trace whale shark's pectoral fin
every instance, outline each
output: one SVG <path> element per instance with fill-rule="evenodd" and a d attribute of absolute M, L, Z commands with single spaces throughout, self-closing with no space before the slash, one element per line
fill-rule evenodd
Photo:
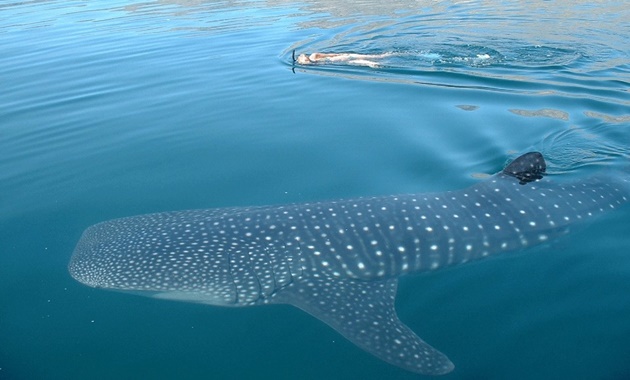
<path fill-rule="evenodd" d="M 449 373 L 454 367 L 452 363 L 446 356 L 423 341 L 408 327 L 398 319 L 394 305 L 397 286 L 397 279 L 368 282 L 348 279 L 324 278 L 310 278 L 292 284 L 274 296 L 276 302 L 292 304 L 326 323 L 352 342 L 366 351 L 387 362 L 413 372 L 431 375 Z"/>

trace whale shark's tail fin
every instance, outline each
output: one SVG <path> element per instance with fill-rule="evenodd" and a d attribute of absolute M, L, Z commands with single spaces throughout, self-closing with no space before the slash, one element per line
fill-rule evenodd
<path fill-rule="evenodd" d="M 517 178 L 520 184 L 528 183 L 542 178 L 546 170 L 546 163 L 542 154 L 538 152 L 530 152 L 522 155 L 510 163 L 502 172 L 503 174 Z"/>

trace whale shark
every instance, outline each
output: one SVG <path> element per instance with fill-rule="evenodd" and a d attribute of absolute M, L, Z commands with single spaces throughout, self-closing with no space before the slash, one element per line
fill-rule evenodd
<path fill-rule="evenodd" d="M 383 196 L 295 204 L 165 212 L 129 217 L 102 222 L 85 229 L 68 264 L 72 278 L 88 286 L 134 293 L 156 298 L 234 307 L 274 304 L 290 304 L 323 321 L 357 346 L 390 364 L 418 374 L 439 375 L 452 371 L 454 366 L 447 356 L 424 341 L 397 317 L 395 306 L 398 277 L 408 274 L 432 271 L 542 244 L 567 233 L 575 225 L 622 206 L 630 200 L 630 176 L 626 173 L 607 173 L 569 182 L 547 174 L 545 160 L 539 152 L 529 152 L 517 158 L 498 173 L 467 188 L 436 193 Z"/>

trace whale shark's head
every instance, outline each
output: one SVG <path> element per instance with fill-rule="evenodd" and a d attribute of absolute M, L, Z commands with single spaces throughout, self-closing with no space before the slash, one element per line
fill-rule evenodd
<path fill-rule="evenodd" d="M 284 231 L 278 226 L 265 224 L 272 214 L 259 208 L 195 210 L 144 215 L 107 221 L 90 227 L 84 232 L 74 251 L 69 264 L 69 271 L 73 278 L 89 286 L 134 293 L 153 297 L 226 306 L 241 306 L 264 301 L 278 289 L 290 283 L 293 277 L 301 273 L 301 267 L 296 257 L 297 247 L 286 241 Z M 282 214 L 283 208 L 274 208 L 272 212 Z"/>
<path fill-rule="evenodd" d="M 228 253 L 216 248 L 211 256 L 203 243 L 210 244 L 198 229 L 194 234 L 184 226 L 169 226 L 171 233 L 167 234 L 160 231 L 159 227 L 150 223 L 149 219 L 131 219 L 127 218 L 101 223 L 88 228 L 83 234 L 75 249 L 69 265 L 69 271 L 73 278 L 88 286 L 128 292 L 152 297 L 227 306 L 237 304 L 237 285 L 230 271 Z M 178 232 L 173 233 L 174 227 L 178 227 Z"/>

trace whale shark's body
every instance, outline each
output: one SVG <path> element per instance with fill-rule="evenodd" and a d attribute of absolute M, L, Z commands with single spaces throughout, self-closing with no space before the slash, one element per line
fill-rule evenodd
<path fill-rule="evenodd" d="M 245 306 L 280 303 L 292 304 L 325 322 L 355 344 L 383 360 L 410 371 L 425 374 L 442 374 L 453 370 L 453 365 L 446 356 L 427 344 L 397 318 L 394 305 L 398 277 L 406 274 L 434 270 L 542 243 L 566 232 L 572 224 L 620 206 L 630 200 L 630 182 L 628 175 L 595 177 L 573 183 L 557 183 L 542 175 L 546 168 L 542 155 L 532 152 L 519 157 L 499 173 L 469 188 L 440 193 L 377 197 L 276 206 L 241 207 L 159 213 L 112 220 L 87 228 L 77 246 L 69 265 L 70 274 L 85 285 L 144 294 L 153 297 L 225 306 Z"/>

